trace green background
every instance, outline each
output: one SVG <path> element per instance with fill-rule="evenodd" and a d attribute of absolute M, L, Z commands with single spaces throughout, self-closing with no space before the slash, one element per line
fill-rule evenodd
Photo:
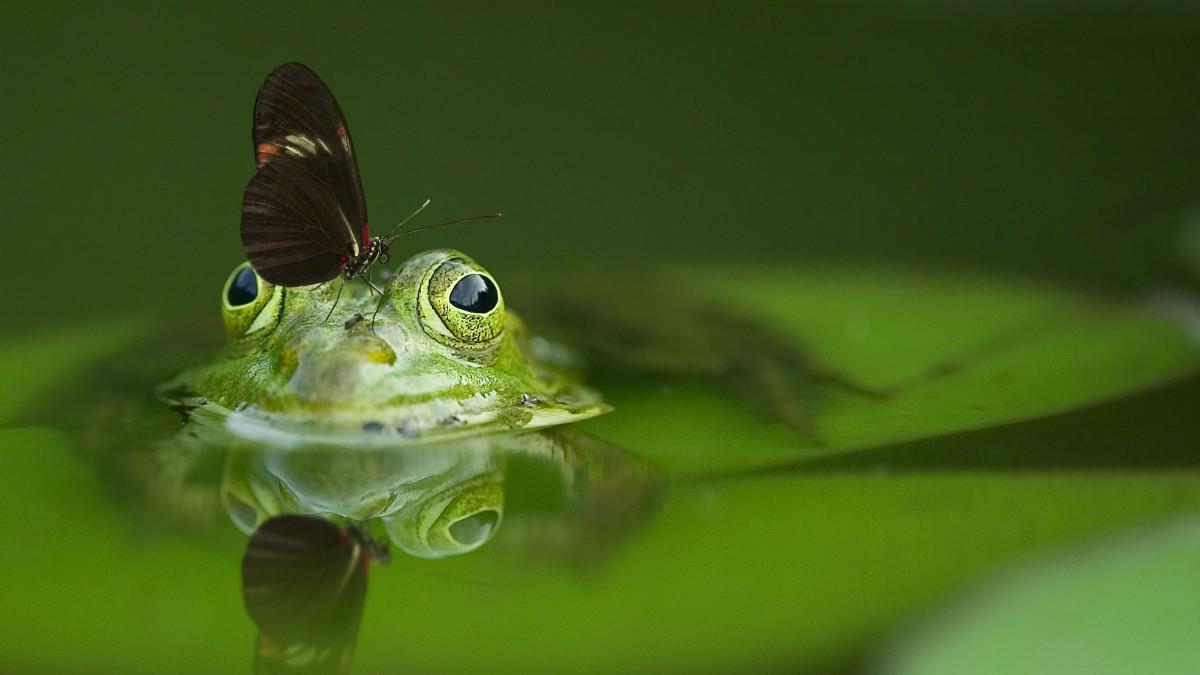
<path fill-rule="evenodd" d="M 522 284 L 556 284 L 569 266 L 709 271 L 695 286 L 761 318 L 867 382 L 888 382 L 970 347 L 1045 305 L 1073 309 L 1057 338 L 1031 340 L 998 360 L 887 404 L 886 416 L 852 396 L 832 395 L 819 421 L 831 444 L 818 451 L 697 381 L 660 383 L 612 375 L 598 383 L 619 410 L 589 428 L 652 459 L 675 479 L 663 510 L 598 569 L 514 564 L 491 550 L 439 563 L 402 558 L 374 577 L 357 662 L 365 671 L 632 669 L 746 670 L 858 669 L 888 636 L 994 569 L 1077 542 L 1198 508 L 1194 416 L 1200 392 L 1193 347 L 1178 329 L 1121 304 L 1163 285 L 1194 289 L 1195 271 L 1179 248 L 1200 176 L 1200 12 L 1183 3 L 1056 2 L 725 4 L 463 4 L 9 5 L 0 11 L 2 67 L 0 217 L 6 286 L 0 413 L 8 417 L 147 326 L 122 317 L 207 316 L 216 335 L 216 292 L 241 255 L 237 227 L 242 188 L 253 171 L 249 111 L 262 76 L 284 60 L 306 61 L 333 87 L 353 131 L 375 231 L 385 230 L 427 197 L 434 202 L 423 223 L 503 209 L 507 218 L 399 239 L 399 255 L 435 246 L 461 247 L 497 275 L 518 310 Z M 60 431 L 29 427 L 0 432 L 4 540 L 25 544 L 0 557 L 0 576 L 11 605 L 0 612 L 0 666 L 29 670 L 238 670 L 248 662 L 254 633 L 235 593 L 242 538 L 223 522 L 209 533 L 145 533 Z M 877 319 L 874 343 L 844 341 L 846 304 Z M 1169 388 L 1019 425 L 996 425 L 1070 409 L 1177 378 Z M 1027 401 L 1030 382 L 1045 397 Z"/>
<path fill-rule="evenodd" d="M 237 228 L 242 188 L 253 171 L 249 134 L 251 104 L 264 74 L 284 60 L 304 60 L 326 79 L 341 102 L 354 134 L 374 230 L 385 230 L 427 197 L 435 200 L 425 222 L 503 209 L 506 219 L 402 239 L 401 252 L 446 244 L 469 250 L 502 279 L 557 258 L 878 261 L 1010 270 L 1131 288 L 1180 273 L 1172 252 L 1178 216 L 1195 198 L 1200 148 L 1200 13 L 1187 3 L 729 3 L 395 3 L 342 6 L 296 3 L 66 5 L 9 2 L 3 11 L 2 208 L 5 276 L 23 289 L 6 300 L 24 325 L 54 323 L 56 314 L 93 317 L 131 306 L 208 306 L 228 270 L 241 258 Z"/>

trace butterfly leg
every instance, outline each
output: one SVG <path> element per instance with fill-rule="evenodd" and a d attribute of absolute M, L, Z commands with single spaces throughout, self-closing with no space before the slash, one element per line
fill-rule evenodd
<path fill-rule="evenodd" d="M 368 278 L 365 280 L 370 289 L 374 292 L 382 296 L 386 295 L 385 291 L 380 288 L 376 285 Z"/>
<path fill-rule="evenodd" d="M 339 286 L 335 300 L 329 311 L 322 324 L 327 323 L 335 310 L 345 285 L 345 280 L 342 280 L 339 285 Z"/>
<path fill-rule="evenodd" d="M 373 332 L 376 319 L 383 305 L 387 298 L 386 292 L 378 287 L 368 278 L 366 280 L 368 285 L 372 290 L 380 295 L 379 301 L 373 314 L 372 315 L 370 324 Z"/>

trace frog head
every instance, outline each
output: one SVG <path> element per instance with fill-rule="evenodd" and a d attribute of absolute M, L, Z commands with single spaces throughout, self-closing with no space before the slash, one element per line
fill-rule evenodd
<path fill-rule="evenodd" d="M 277 443 L 300 437 L 305 440 L 374 439 L 387 444 L 498 430 L 531 429 L 572 422 L 607 411 L 607 406 L 548 357 L 558 350 L 528 335 L 522 320 L 509 310 L 496 279 L 468 256 L 454 250 L 435 250 L 417 254 L 402 264 L 383 286 L 333 281 L 314 287 L 290 288 L 269 284 L 245 262 L 234 269 L 221 291 L 221 311 L 230 346 L 216 363 L 184 373 L 174 389 L 229 413 L 229 427 L 244 436 Z"/>

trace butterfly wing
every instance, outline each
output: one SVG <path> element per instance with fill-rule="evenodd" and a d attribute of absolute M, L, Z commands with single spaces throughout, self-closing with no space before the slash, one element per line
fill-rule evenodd
<path fill-rule="evenodd" d="M 284 515 L 268 519 L 252 534 L 242 561 L 243 597 L 247 613 L 258 628 L 259 634 L 254 662 L 256 672 L 346 672 L 354 649 L 366 596 L 368 552 L 357 538 L 346 536 L 335 524 L 316 516 Z"/>
<path fill-rule="evenodd" d="M 368 237 L 367 214 L 350 134 L 341 111 L 330 90 L 310 68 L 298 63 L 287 63 L 271 72 L 263 83 L 254 106 L 253 139 L 258 172 L 247 187 L 242 213 L 242 238 L 248 257 L 261 276 L 273 283 L 290 286 L 319 283 L 336 277 L 344 258 L 358 255 Z M 297 204 L 294 197 L 298 192 L 318 196 L 328 204 L 314 204 L 312 199 Z"/>
<path fill-rule="evenodd" d="M 334 189 L 310 164 L 296 158 L 282 157 L 263 165 L 247 185 L 242 206 L 241 235 L 245 252 L 254 269 L 270 283 L 290 287 L 321 283 L 336 277 L 342 268 L 346 258 L 357 254 L 358 248 L 354 235 L 355 227 L 335 197 Z"/>

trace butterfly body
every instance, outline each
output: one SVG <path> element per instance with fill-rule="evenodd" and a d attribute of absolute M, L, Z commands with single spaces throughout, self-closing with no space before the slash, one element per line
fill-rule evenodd
<path fill-rule="evenodd" d="M 352 257 L 346 257 L 343 262 L 342 272 L 346 281 L 350 281 L 356 277 L 365 274 L 375 262 L 386 264 L 390 259 L 390 240 L 386 238 L 377 236 L 366 240 L 366 245 L 358 254 Z"/>

